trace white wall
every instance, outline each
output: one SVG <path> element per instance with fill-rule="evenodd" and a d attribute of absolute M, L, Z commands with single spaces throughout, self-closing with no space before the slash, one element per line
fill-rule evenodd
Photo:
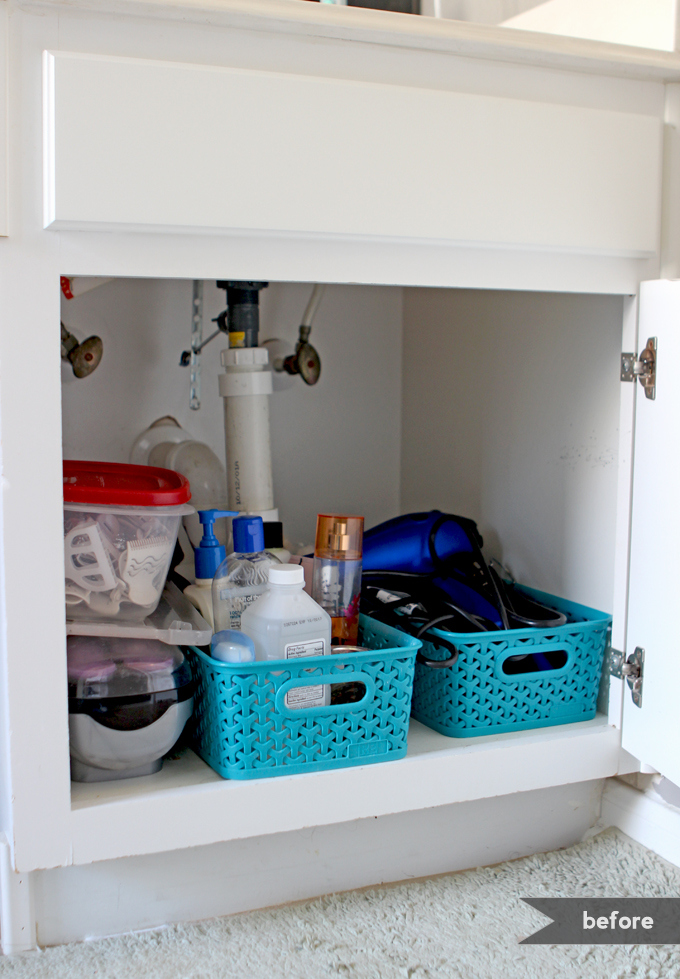
<path fill-rule="evenodd" d="M 491 24 L 498 24 L 540 4 L 544 0 L 421 0 L 421 15 L 439 17 L 476 23 Z"/>
<path fill-rule="evenodd" d="M 279 506 L 285 532 L 292 540 L 313 542 L 316 512 L 326 509 L 363 513 L 369 526 L 394 515 L 399 509 L 402 290 L 361 286 L 330 286 L 326 291 L 313 329 L 312 340 L 321 354 L 323 369 L 318 385 L 310 389 L 298 377 L 290 389 L 274 394 L 271 405 L 275 502 Z M 102 363 L 91 377 L 77 381 L 68 367 L 63 368 L 63 437 L 65 457 L 127 462 L 132 441 L 156 418 L 170 413 L 194 436 L 204 441 L 224 460 L 223 403 L 218 394 L 217 376 L 221 371 L 220 352 L 228 343 L 219 337 L 203 353 L 202 406 L 199 412 L 189 410 L 189 369 L 178 367 L 180 352 L 188 347 L 192 288 L 189 280 L 120 279 L 62 304 L 64 324 L 81 338 L 96 332 L 105 341 Z M 301 284 L 273 284 L 261 293 L 261 338 L 280 337 L 293 342 L 312 286 Z M 204 337 L 213 331 L 210 319 L 225 307 L 225 292 L 206 281 Z"/>
<path fill-rule="evenodd" d="M 676 18 L 676 0 L 548 0 L 509 17 L 501 26 L 517 29 L 667 51 L 675 50 Z"/>
<path fill-rule="evenodd" d="M 467 290 L 405 289 L 347 285 L 328 287 L 311 336 L 324 362 L 320 384 L 310 389 L 300 380 L 271 398 L 275 496 L 289 537 L 310 543 L 317 511 L 325 509 L 364 513 L 369 526 L 401 512 L 436 507 L 478 519 L 489 550 L 506 561 L 521 581 L 609 610 L 612 604 L 622 300 L 618 297 Z M 81 337 L 97 332 L 104 340 L 103 363 L 89 379 L 77 380 L 64 368 L 63 421 L 65 456 L 126 461 L 132 441 L 153 419 L 169 413 L 224 458 L 222 403 L 216 391 L 221 337 L 204 352 L 202 409 L 193 413 L 188 406 L 189 371 L 178 366 L 180 352 L 188 346 L 191 284 L 188 280 L 118 280 L 63 304 L 64 323 Z M 262 292 L 262 338 L 278 336 L 293 342 L 311 287 L 305 284 L 274 284 Z M 205 284 L 205 335 L 224 304 L 224 293 L 211 282 Z M 401 398 L 403 316 L 403 407 Z"/>
<path fill-rule="evenodd" d="M 606 610 L 612 609 L 619 414 L 622 301 L 620 297 L 444 290 L 410 289 L 404 292 L 404 383 L 402 463 L 402 507 L 403 511 L 434 508 L 469 516 L 478 521 L 489 552 L 506 562 L 519 581 Z"/>
<path fill-rule="evenodd" d="M 598 780 L 482 800 L 171 852 L 38 872 L 33 875 L 39 945 L 54 944 L 177 922 L 233 913 L 375 884 L 454 871 L 568 846 L 578 841 L 598 818 L 603 782 Z"/>

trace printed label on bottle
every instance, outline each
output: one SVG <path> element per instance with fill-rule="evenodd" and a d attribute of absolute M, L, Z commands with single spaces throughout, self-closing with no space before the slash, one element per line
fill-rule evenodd
<path fill-rule="evenodd" d="M 287 707 L 292 709 L 315 706 L 325 706 L 325 688 L 323 684 L 293 688 L 286 694 L 285 701 Z M 285 645 L 284 650 L 285 659 L 319 656 L 325 655 L 325 640 L 321 638 L 300 643 L 290 643 Z"/>
<path fill-rule="evenodd" d="M 219 598 L 223 605 L 224 613 L 218 613 L 220 622 L 223 621 L 225 613 L 228 620 L 226 624 L 221 625 L 220 628 L 241 631 L 241 617 L 247 606 L 251 604 L 265 592 L 267 588 L 266 584 L 254 586 L 222 589 L 219 594 Z"/>
<path fill-rule="evenodd" d="M 246 595 L 232 600 L 229 610 L 229 624 L 228 628 L 239 631 L 241 630 L 241 617 L 247 606 L 253 603 L 260 595 Z"/>

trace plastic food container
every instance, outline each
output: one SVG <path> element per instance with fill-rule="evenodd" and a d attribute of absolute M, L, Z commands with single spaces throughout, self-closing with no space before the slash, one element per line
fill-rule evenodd
<path fill-rule="evenodd" d="M 181 517 L 194 512 L 188 502 L 191 497 L 189 483 L 181 474 L 158 468 L 111 463 L 64 461 L 64 548 L 67 619 L 92 621 L 107 620 L 140 622 L 153 613 L 159 603 L 175 546 Z"/>
<path fill-rule="evenodd" d="M 160 770 L 163 757 L 177 741 L 193 710 L 193 685 L 190 668 L 179 648 L 154 640 L 137 640 L 114 637 L 69 636 L 67 641 L 69 723 L 72 780 L 82 782 L 103 781 L 151 774 Z"/>
<path fill-rule="evenodd" d="M 213 632 L 210 626 L 174 583 L 167 581 L 159 605 L 153 613 L 141 622 L 100 621 L 96 622 L 82 621 L 66 621 L 66 635 L 99 636 L 119 637 L 129 639 L 154 639 L 172 645 L 188 645 L 205 646 L 210 645 Z"/>

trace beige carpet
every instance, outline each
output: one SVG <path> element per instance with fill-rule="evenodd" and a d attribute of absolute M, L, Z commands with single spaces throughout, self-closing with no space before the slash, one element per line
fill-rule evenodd
<path fill-rule="evenodd" d="M 588 841 L 565 850 L 480 869 L 421 881 L 331 896 L 287 907 L 44 950 L 0 960 L 0 979 L 285 979 L 553 979 L 673 979 L 680 976 L 680 946 L 519 946 L 517 942 L 548 922 L 546 918 L 520 902 L 520 896 L 680 896 L 680 871 L 617 831 L 608 830 Z"/>

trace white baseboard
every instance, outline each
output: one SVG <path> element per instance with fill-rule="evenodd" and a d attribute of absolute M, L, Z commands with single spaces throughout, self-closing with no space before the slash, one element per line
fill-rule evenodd
<path fill-rule="evenodd" d="M 666 803 L 653 790 L 641 791 L 617 779 L 607 779 L 603 793 L 600 822 L 602 826 L 615 826 L 634 840 L 642 844 L 673 864 L 680 867 L 680 809 Z"/>
<path fill-rule="evenodd" d="M 51 945 L 246 911 L 370 885 L 450 872 L 568 846 L 579 840 L 598 818 L 603 782 L 599 780 L 423 810 L 166 853 L 107 861 L 90 865 L 35 872 L 33 878 L 38 944 Z"/>

